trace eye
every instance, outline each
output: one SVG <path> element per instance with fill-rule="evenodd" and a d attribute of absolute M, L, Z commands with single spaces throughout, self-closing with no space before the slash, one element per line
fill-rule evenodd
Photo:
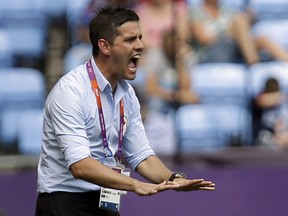
<path fill-rule="evenodd" d="M 125 41 L 129 43 L 131 43 L 135 41 L 135 40 L 134 36 L 133 38 L 127 38 Z"/>

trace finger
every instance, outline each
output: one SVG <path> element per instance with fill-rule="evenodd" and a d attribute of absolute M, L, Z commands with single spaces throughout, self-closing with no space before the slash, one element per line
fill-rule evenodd
<path fill-rule="evenodd" d="M 192 179 L 191 182 L 191 184 L 198 184 L 203 182 L 205 180 L 203 179 Z"/>
<path fill-rule="evenodd" d="M 215 189 L 215 187 L 199 187 L 198 190 L 203 190 L 210 191 L 214 191 Z"/>
<path fill-rule="evenodd" d="M 208 186 L 212 185 L 215 186 L 215 184 L 211 182 L 203 182 L 195 185 L 202 186 Z"/>
<path fill-rule="evenodd" d="M 201 190 L 214 190 L 215 188 L 215 184 L 211 182 L 203 182 L 205 183 L 201 183 L 196 186 Z"/>

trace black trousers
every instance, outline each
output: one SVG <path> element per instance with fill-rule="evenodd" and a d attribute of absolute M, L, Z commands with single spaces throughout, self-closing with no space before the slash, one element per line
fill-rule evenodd
<path fill-rule="evenodd" d="M 44 193 L 40 193 L 37 198 L 35 216 L 93 216 L 120 216 L 120 213 L 118 212 L 109 211 L 97 208 L 99 205 L 100 191 L 94 191 L 92 192 L 76 193 L 64 192 Z"/>

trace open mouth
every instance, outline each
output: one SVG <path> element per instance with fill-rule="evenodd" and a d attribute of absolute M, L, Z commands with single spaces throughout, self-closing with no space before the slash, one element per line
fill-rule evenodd
<path fill-rule="evenodd" d="M 137 55 L 131 56 L 133 57 L 129 60 L 128 67 L 133 70 L 137 70 L 135 69 L 137 68 L 140 57 L 140 54 L 135 54 Z"/>

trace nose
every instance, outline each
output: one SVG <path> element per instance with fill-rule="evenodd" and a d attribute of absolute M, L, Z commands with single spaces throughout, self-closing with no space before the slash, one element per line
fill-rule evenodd
<path fill-rule="evenodd" d="M 144 45 L 141 39 L 139 38 L 138 37 L 136 44 L 135 45 L 135 49 L 139 50 L 143 50 L 144 49 Z"/>

